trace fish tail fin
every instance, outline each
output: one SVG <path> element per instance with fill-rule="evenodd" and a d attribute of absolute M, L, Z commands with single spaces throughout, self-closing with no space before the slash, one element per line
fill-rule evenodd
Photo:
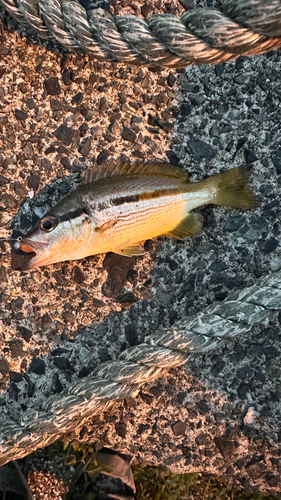
<path fill-rule="evenodd" d="M 209 202 L 214 204 L 224 206 L 241 209 L 248 209 L 256 207 L 258 203 L 256 198 L 248 184 L 252 166 L 248 165 L 243 165 L 222 173 L 214 175 L 204 181 L 208 187 L 213 189 L 214 196 Z"/>

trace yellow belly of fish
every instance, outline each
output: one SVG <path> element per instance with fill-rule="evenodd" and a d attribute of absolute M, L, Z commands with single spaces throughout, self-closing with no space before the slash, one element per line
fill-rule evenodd
<path fill-rule="evenodd" d="M 104 231 L 96 232 L 92 240 L 92 244 L 88 249 L 88 255 L 103 253 L 110 251 L 118 250 L 155 237 L 169 232 L 174 228 L 179 225 L 182 220 L 186 215 L 185 209 L 186 201 L 182 201 L 159 207 L 150 208 L 143 212 L 129 215 L 120 220 L 116 225 L 111 228 Z"/>

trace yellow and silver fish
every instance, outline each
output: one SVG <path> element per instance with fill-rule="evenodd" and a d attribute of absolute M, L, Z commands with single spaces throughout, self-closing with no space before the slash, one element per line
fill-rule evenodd
<path fill-rule="evenodd" d="M 210 177 L 200 182 L 194 183 L 188 182 L 189 175 L 185 170 L 166 163 L 142 164 L 115 164 L 110 163 L 93 169 L 88 176 L 86 182 L 71 193 L 48 212 L 17 245 L 22 251 L 36 253 L 30 260 L 28 265 L 30 269 L 62 261 L 80 259 L 92 255 L 111 251 L 123 255 L 140 255 L 144 253 L 141 243 L 160 235 L 181 239 L 186 236 L 193 236 L 199 234 L 202 224 L 202 215 L 189 212 L 202 205 L 213 204 L 245 209 L 253 207 L 256 199 L 247 184 L 251 168 L 245 166 L 236 168 Z"/>

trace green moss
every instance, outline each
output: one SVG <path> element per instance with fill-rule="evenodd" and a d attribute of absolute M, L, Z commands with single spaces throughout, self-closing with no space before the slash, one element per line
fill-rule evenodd
<path fill-rule="evenodd" d="M 184 474 L 176 474 L 158 467 L 142 466 L 138 466 L 133 469 L 135 481 L 137 489 L 137 500 L 232 500 L 260 500 L 264 499 L 271 500 L 275 500 L 279 497 L 269 496 L 263 496 L 252 493 L 248 493 L 243 490 L 235 489 L 221 480 L 211 476 L 198 473 Z"/>
<path fill-rule="evenodd" d="M 174 474 L 164 468 L 140 465 L 132 467 L 137 490 L 137 500 L 266 500 L 280 500 L 281 497 L 267 496 L 251 493 L 236 488 L 219 478 L 199 473 L 183 474 Z M 35 465 L 33 460 L 40 457 L 45 459 L 52 465 L 52 469 L 66 484 L 68 491 L 63 500 L 93 500 L 95 496 L 91 481 L 104 467 L 96 461 L 94 450 L 91 446 L 77 443 L 63 443 L 57 441 L 48 447 L 38 450 L 24 461 L 28 469 L 29 459 Z"/>

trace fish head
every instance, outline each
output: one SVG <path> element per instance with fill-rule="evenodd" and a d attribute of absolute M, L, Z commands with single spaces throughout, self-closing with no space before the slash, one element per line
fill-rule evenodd
<path fill-rule="evenodd" d="M 17 248 L 22 250 L 25 253 L 34 253 L 28 263 L 28 269 L 33 269 L 42 266 L 44 266 L 58 262 L 78 259 L 84 257 L 83 252 L 87 246 L 87 242 L 91 232 L 93 224 L 86 209 L 78 208 L 78 209 L 61 213 L 53 209 L 34 225 L 32 229 L 18 243 Z"/>

